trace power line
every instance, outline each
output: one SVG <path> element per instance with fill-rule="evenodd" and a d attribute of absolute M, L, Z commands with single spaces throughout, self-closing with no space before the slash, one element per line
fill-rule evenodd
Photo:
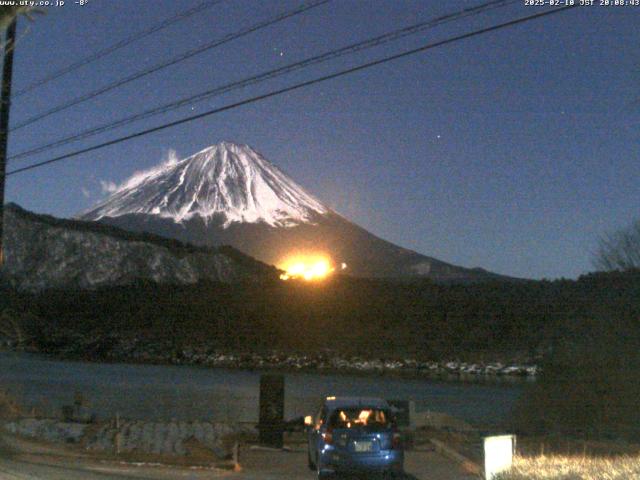
<path fill-rule="evenodd" d="M 131 82 L 188 59 L 199 54 L 212 49 L 249 34 L 327 3 L 332 0 L 313 0 L 296 8 L 282 13 L 276 16 L 243 29 L 237 32 L 226 35 L 218 39 L 196 48 L 187 51 L 167 61 L 162 62 L 154 66 L 125 77 L 100 88 L 75 98 L 69 101 L 44 112 L 37 114 L 14 126 L 10 131 L 14 131 L 41 120 L 49 116 L 89 100 Z"/>
<path fill-rule="evenodd" d="M 342 56 L 385 44 L 426 30 L 446 23 L 481 14 L 496 8 L 501 8 L 518 2 L 521 0 L 494 0 L 478 6 L 447 14 L 399 29 L 359 42 L 274 69 L 234 82 L 213 88 L 195 95 L 187 97 L 111 122 L 90 128 L 70 136 L 17 153 L 8 159 L 12 161 L 30 156 L 111 130 L 144 119 L 171 111 L 186 105 L 197 103 L 232 91 L 269 80 L 294 71 L 331 60 Z"/>
<path fill-rule="evenodd" d="M 99 144 L 13 170 L 7 173 L 8 176 L 37 168 L 109 146 L 133 139 L 219 113 L 263 100 L 329 80 L 337 78 L 366 69 L 452 43 L 544 17 L 574 8 L 578 5 L 569 5 L 522 17 L 499 24 L 470 32 L 432 43 L 397 54 L 392 55 L 307 81 L 230 104 L 195 115 L 144 130 Z"/>
<path fill-rule="evenodd" d="M 114 52 L 148 36 L 154 33 L 212 7 L 220 3 L 225 0 L 207 0 L 199 4 L 194 7 L 183 11 L 147 29 L 132 35 L 114 44 L 96 52 L 48 75 L 34 82 L 22 89 L 17 91 L 13 96 L 15 98 L 27 93 L 41 86 L 104 57 Z"/>

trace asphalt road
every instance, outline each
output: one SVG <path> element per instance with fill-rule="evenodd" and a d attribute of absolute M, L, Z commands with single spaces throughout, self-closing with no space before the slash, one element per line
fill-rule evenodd
<path fill-rule="evenodd" d="M 160 480 L 181 479 L 198 480 L 222 478 L 237 480 L 312 480 L 315 476 L 306 467 L 306 452 L 300 450 L 288 452 L 242 449 L 240 453 L 240 463 L 243 469 L 239 472 L 207 467 L 195 468 L 164 465 L 150 463 L 144 464 L 126 463 L 111 459 L 102 460 L 68 449 L 31 442 L 17 441 L 12 437 L 0 437 L 0 480 L 114 480 L 137 479 Z M 418 452 L 407 452 L 406 461 L 406 474 L 398 480 L 471 480 L 479 477 L 464 472 L 460 466 L 432 451 Z"/>

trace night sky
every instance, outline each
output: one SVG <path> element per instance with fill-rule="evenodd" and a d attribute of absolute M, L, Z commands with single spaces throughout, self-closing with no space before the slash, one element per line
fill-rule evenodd
<path fill-rule="evenodd" d="M 625 226 L 640 215 L 640 7 L 593 7 L 582 7 L 433 50 L 164 131 L 8 178 L 7 199 L 28 209 L 65 217 L 86 209 L 105 195 L 104 187 L 160 162 L 174 151 L 182 158 L 224 139 L 251 145 L 330 207 L 384 239 L 465 268 L 478 266 L 503 274 L 532 278 L 575 277 L 593 269 L 591 261 L 600 235 Z M 484 2 L 480 1 L 335 1 L 207 52 L 10 134 L 11 154 L 144 109 L 429 18 Z M 82 7 L 69 0 L 64 7 L 50 7 L 32 23 L 20 19 L 14 67 L 14 90 L 198 3 L 190 0 L 90 0 Z M 14 100 L 11 113 L 12 124 L 129 74 L 300 4 L 300 0 L 228 0 Z M 422 44 L 545 9 L 527 6 L 522 3 L 440 27 L 396 42 L 194 105 L 27 159 L 10 162 L 10 169 L 209 109 Z"/>

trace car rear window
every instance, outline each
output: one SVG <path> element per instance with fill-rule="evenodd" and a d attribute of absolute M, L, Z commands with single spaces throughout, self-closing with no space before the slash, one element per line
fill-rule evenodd
<path fill-rule="evenodd" d="M 333 412 L 329 420 L 329 426 L 336 428 L 375 427 L 380 428 L 388 427 L 391 423 L 391 417 L 388 411 L 382 409 L 370 408 L 352 408 L 338 409 Z"/>

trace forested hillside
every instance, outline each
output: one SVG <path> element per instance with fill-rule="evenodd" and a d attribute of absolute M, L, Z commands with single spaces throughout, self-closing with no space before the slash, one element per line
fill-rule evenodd
<path fill-rule="evenodd" d="M 131 286 L 102 288 L 95 290 L 49 290 L 36 294 L 20 293 L 6 288 L 1 296 L 0 307 L 19 319 L 31 345 L 39 350 L 52 351 L 85 336 L 98 342 L 106 338 L 135 338 L 156 342 L 168 342 L 174 350 L 195 346 L 227 351 L 267 351 L 275 349 L 300 353 L 332 350 L 350 354 L 429 359 L 499 359 L 504 356 L 533 358 L 556 349 L 565 349 L 592 332 L 609 329 L 621 332 L 636 328 L 640 310 L 640 272 L 590 274 L 577 280 L 535 281 L 516 283 L 495 282 L 471 285 L 439 285 L 426 281 L 406 283 L 339 277 L 320 283 L 268 281 L 231 284 L 203 282 L 192 285 L 160 285 L 147 281 L 140 281 Z"/>

